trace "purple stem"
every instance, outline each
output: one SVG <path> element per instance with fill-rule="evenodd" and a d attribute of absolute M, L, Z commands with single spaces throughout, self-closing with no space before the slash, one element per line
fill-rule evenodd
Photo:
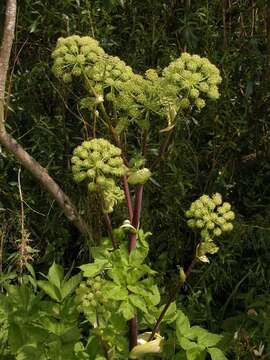
<path fill-rule="evenodd" d="M 142 205 L 143 185 L 138 185 L 136 190 L 135 199 L 134 210 L 133 214 L 132 223 L 133 227 L 137 229 L 139 225 L 141 210 Z M 130 320 L 129 325 L 130 332 L 129 343 L 130 350 L 132 350 L 137 344 L 137 320 L 136 315 L 134 318 Z M 137 234 L 131 234 L 130 236 L 129 249 L 130 252 L 136 248 L 137 236 Z"/>
<path fill-rule="evenodd" d="M 141 209 L 142 205 L 143 185 L 138 185 L 135 196 L 135 202 L 133 215 L 132 222 L 132 226 L 136 229 L 138 228 L 140 219 Z M 129 250 L 130 252 L 134 249 L 136 248 L 137 234 L 131 234 L 130 239 L 129 246 Z"/>
<path fill-rule="evenodd" d="M 124 190 L 126 201 L 127 206 L 129 215 L 129 219 L 131 223 L 133 219 L 133 211 L 131 197 L 130 193 L 129 188 L 127 177 L 125 174 L 123 177 L 123 184 Z"/>

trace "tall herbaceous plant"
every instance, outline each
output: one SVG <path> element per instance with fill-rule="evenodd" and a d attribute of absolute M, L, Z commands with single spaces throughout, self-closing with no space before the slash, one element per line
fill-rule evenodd
<path fill-rule="evenodd" d="M 90 193 L 95 193 L 103 213 L 109 236 L 103 239 L 102 243 L 92 251 L 94 262 L 81 266 L 84 278 L 77 291 L 77 305 L 89 324 L 90 340 L 96 346 L 92 353 L 95 359 L 134 359 L 144 357 L 149 360 L 154 352 L 163 359 L 206 359 L 208 353 L 212 359 L 227 359 L 219 346 L 221 336 L 210 333 L 198 326 L 191 326 L 186 316 L 176 307 L 177 294 L 196 264 L 209 262 L 209 254 L 217 253 L 219 240 L 233 229 L 234 214 L 229 203 L 223 201 L 221 194 L 203 195 L 192 203 L 186 214 L 188 226 L 198 233 L 198 241 L 193 260 L 187 269 L 179 268 L 178 281 L 175 285 L 175 294 L 165 296 L 161 302 L 157 281 L 158 273 L 150 268 L 146 262 L 149 249 L 148 240 L 152 235 L 140 229 L 140 220 L 144 185 L 154 178 L 160 164 L 164 159 L 173 140 L 175 130 L 183 118 L 192 111 L 197 114 L 207 105 L 207 101 L 219 99 L 220 72 L 207 58 L 184 53 L 161 71 L 150 69 L 143 74 L 137 74 L 119 58 L 107 54 L 94 38 L 75 36 L 60 38 L 53 53 L 53 72 L 57 78 L 67 84 L 82 84 L 84 94 L 78 105 L 90 113 L 92 135 L 75 148 L 71 160 L 74 181 L 86 187 Z M 121 203 L 126 205 L 127 212 L 123 214 L 123 221 L 117 229 L 112 229 L 111 218 L 116 207 Z M 161 140 L 155 157 L 147 150 L 153 136 Z M 136 136 L 136 143 L 129 141 Z"/>

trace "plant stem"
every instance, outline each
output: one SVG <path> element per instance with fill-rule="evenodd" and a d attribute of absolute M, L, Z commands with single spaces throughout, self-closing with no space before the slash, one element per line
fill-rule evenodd
<path fill-rule="evenodd" d="M 130 352 L 137 344 L 137 319 L 135 315 L 134 318 L 129 321 L 129 327 L 130 331 L 129 338 L 129 346 Z"/>
<path fill-rule="evenodd" d="M 138 185 L 136 191 L 135 198 L 135 202 L 133 215 L 132 222 L 132 226 L 136 229 L 138 228 L 140 220 L 141 209 L 142 205 L 143 185 Z M 137 234 L 135 233 L 136 234 L 131 234 L 130 239 L 129 246 L 129 250 L 130 252 L 134 249 L 136 248 Z"/>
<path fill-rule="evenodd" d="M 133 227 L 137 229 L 139 225 L 141 210 L 142 205 L 143 185 L 138 185 L 136 190 L 135 199 L 134 210 L 132 219 L 132 223 Z M 129 347 L 131 351 L 137 344 L 137 319 L 135 315 L 134 318 L 129 321 L 129 327 L 130 331 L 129 340 Z M 129 248 L 129 252 L 130 252 L 136 248 L 137 236 L 136 232 L 134 235 L 133 232 L 130 236 Z"/>
<path fill-rule="evenodd" d="M 154 327 L 148 340 L 149 341 L 153 340 L 155 336 L 155 335 L 158 331 L 161 323 L 169 307 L 173 301 L 175 301 L 177 294 L 181 289 L 183 285 L 185 282 L 178 281 L 174 289 L 174 290 L 169 297 Z M 197 262 L 197 258 L 195 257 L 192 261 L 186 272 L 185 271 L 186 279 L 189 276 Z"/>
<path fill-rule="evenodd" d="M 160 147 L 158 156 L 154 162 L 151 167 L 151 170 L 155 169 L 160 163 L 161 162 L 163 158 L 165 153 L 166 153 L 168 147 L 172 136 L 173 131 L 171 130 L 169 131 L 168 131 L 164 140 L 161 146 Z"/>
<path fill-rule="evenodd" d="M 104 214 L 104 219 L 107 227 L 108 233 L 113 245 L 114 249 L 117 249 L 117 244 L 114 236 L 112 227 L 111 220 L 108 214 L 109 213 L 104 213 L 103 216 Z"/>
<path fill-rule="evenodd" d="M 131 223 L 133 219 L 133 211 L 131 197 L 129 189 L 128 180 L 127 182 L 127 177 L 125 174 L 123 177 L 123 185 L 126 201 L 127 206 L 129 215 L 129 219 Z"/>

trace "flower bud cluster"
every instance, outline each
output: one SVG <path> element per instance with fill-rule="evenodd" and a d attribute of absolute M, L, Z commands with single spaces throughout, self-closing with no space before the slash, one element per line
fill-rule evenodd
<path fill-rule="evenodd" d="M 132 69 L 117 57 L 106 54 L 95 39 L 87 36 L 81 37 L 76 35 L 65 38 L 60 38 L 52 55 L 54 61 L 53 70 L 56 76 L 66 82 L 71 82 L 73 78 L 81 77 L 84 81 L 85 87 L 88 93 L 86 97 L 81 101 L 81 106 L 95 112 L 100 103 L 112 102 L 119 118 L 125 121 L 124 130 L 130 122 L 134 122 L 142 128 L 148 128 L 151 115 L 168 119 L 168 127 L 172 126 L 178 112 L 189 108 L 194 105 L 198 109 L 202 109 L 205 105 L 206 97 L 214 100 L 219 98 L 218 85 L 221 81 L 219 70 L 205 58 L 195 55 L 184 53 L 164 69 L 161 77 L 155 69 L 148 69 L 144 75 L 135 74 Z"/>
<path fill-rule="evenodd" d="M 130 172 L 128 178 L 128 183 L 132 185 L 143 184 L 145 184 L 148 180 L 152 174 L 150 170 L 147 168 L 143 168 L 141 169 L 140 169 L 133 171 Z"/>
<path fill-rule="evenodd" d="M 217 85 L 221 82 L 221 77 L 219 71 L 215 65 L 211 64 L 207 58 L 203 58 L 197 55 L 191 55 L 187 53 L 182 53 L 182 55 L 176 60 L 170 63 L 170 65 L 163 70 L 163 76 L 166 82 L 176 87 L 179 100 L 178 104 L 180 109 L 185 109 L 194 104 L 198 109 L 202 109 L 205 105 L 205 97 L 215 100 L 219 98 L 219 93 Z"/>
<path fill-rule="evenodd" d="M 76 302 L 78 305 L 78 310 L 86 314 L 96 313 L 97 307 L 99 312 L 103 310 L 107 302 L 104 298 L 102 294 L 102 288 L 106 280 L 104 280 L 99 276 L 94 278 L 90 278 L 86 281 L 81 282 L 80 286 L 76 291 Z"/>
<path fill-rule="evenodd" d="M 186 211 L 186 215 L 189 219 L 187 223 L 189 227 L 200 230 L 202 240 L 207 242 L 212 241 L 214 237 L 218 237 L 224 232 L 229 232 L 233 230 L 233 224 L 230 222 L 234 220 L 235 216 L 234 212 L 231 209 L 231 205 L 227 202 L 223 202 L 220 194 L 218 192 L 211 197 L 207 195 L 203 195 L 197 200 L 192 203 L 190 209 Z"/>
<path fill-rule="evenodd" d="M 73 35 L 66 38 L 59 38 L 57 42 L 56 49 L 53 51 L 52 56 L 54 60 L 53 71 L 56 76 L 61 79 L 65 82 L 71 82 L 73 77 L 77 77 L 82 75 L 84 69 L 92 69 L 93 65 L 101 60 L 105 53 L 96 40 L 92 38 L 87 36 L 81 37 L 77 35 Z"/>
<path fill-rule="evenodd" d="M 74 149 L 73 156 L 71 159 L 73 176 L 75 181 L 79 183 L 85 180 L 88 180 L 88 190 L 91 192 L 101 192 L 104 199 L 104 211 L 109 213 L 113 211 L 113 209 L 117 202 L 124 200 L 124 191 L 118 186 L 116 184 L 114 177 L 120 177 L 124 175 L 127 170 L 123 162 L 121 155 L 121 149 L 113 145 L 107 140 L 101 138 L 99 139 L 93 139 L 89 141 L 85 141 L 79 146 Z"/>

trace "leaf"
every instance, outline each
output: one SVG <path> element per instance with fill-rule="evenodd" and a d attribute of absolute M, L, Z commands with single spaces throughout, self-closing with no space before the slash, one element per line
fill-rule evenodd
<path fill-rule="evenodd" d="M 123 275 L 123 271 L 122 267 L 120 267 L 114 266 L 113 269 L 109 270 L 107 273 L 110 278 L 118 285 L 124 284 L 126 282 L 126 278 L 124 273 Z"/>
<path fill-rule="evenodd" d="M 172 303 L 171 303 L 167 311 L 166 312 L 165 316 L 163 318 L 163 322 L 167 323 L 169 324 L 173 322 L 177 319 L 178 315 L 178 312 L 175 301 Z M 165 305 L 160 308 L 161 311 L 160 312 L 164 309 L 163 308 Z"/>
<path fill-rule="evenodd" d="M 54 285 L 59 289 L 60 289 L 62 281 L 64 277 L 64 270 L 62 266 L 58 265 L 54 262 L 52 266 L 50 268 L 48 274 L 48 279 L 50 283 Z"/>
<path fill-rule="evenodd" d="M 81 281 L 81 274 L 78 274 L 72 277 L 67 281 L 63 284 L 61 291 L 62 299 L 64 299 L 74 291 Z"/>
<path fill-rule="evenodd" d="M 184 336 L 179 339 L 178 340 L 179 344 L 184 350 L 188 350 L 193 349 L 195 348 L 200 350 L 205 348 L 200 346 L 196 343 L 197 342 L 192 341 L 187 338 L 185 338 Z"/>
<path fill-rule="evenodd" d="M 129 297 L 131 303 L 145 313 L 147 313 L 148 312 L 145 301 L 140 295 L 133 294 L 132 293 Z"/>
<path fill-rule="evenodd" d="M 119 312 L 123 315 L 126 320 L 129 320 L 133 318 L 135 314 L 135 310 L 133 306 L 132 305 L 129 301 L 126 301 L 122 302 L 119 308 L 118 312 Z"/>
<path fill-rule="evenodd" d="M 40 346 L 38 348 L 37 344 L 27 344 L 20 348 L 16 357 L 16 360 L 44 360 L 46 359 L 45 355 L 43 355 L 41 351 Z"/>
<path fill-rule="evenodd" d="M 140 268 L 134 269 L 133 269 L 126 274 L 126 280 L 127 284 L 133 286 L 131 285 L 136 285 L 140 279 L 144 276 L 145 276 L 145 272 L 143 270 L 142 272 L 141 266 Z"/>
<path fill-rule="evenodd" d="M 121 117 L 119 121 L 118 121 L 116 126 L 115 129 L 116 134 L 119 135 L 125 130 L 128 128 L 129 122 L 128 118 Z"/>
<path fill-rule="evenodd" d="M 129 256 L 129 261 L 130 265 L 134 266 L 135 267 L 140 266 L 144 261 L 148 253 L 148 247 L 144 247 L 142 246 L 138 248 L 137 248 L 132 251 L 131 252 Z"/>
<path fill-rule="evenodd" d="M 61 302 L 62 299 L 61 294 L 58 288 L 54 285 L 45 280 L 39 280 L 37 283 L 40 288 L 52 299 L 58 302 Z"/>
<path fill-rule="evenodd" d="M 185 314 L 180 310 L 177 311 L 176 328 L 176 333 L 178 340 L 187 333 L 189 332 L 190 326 L 189 320 Z"/>
<path fill-rule="evenodd" d="M 26 263 L 26 265 L 25 265 L 27 269 L 33 278 L 33 279 L 37 279 L 36 278 L 35 272 L 33 267 L 30 263 Z"/>
<path fill-rule="evenodd" d="M 197 348 L 192 348 L 194 349 L 187 350 L 186 354 L 187 360 L 204 360 L 206 355 L 206 353 L 203 349 Z"/>
<path fill-rule="evenodd" d="M 222 337 L 221 335 L 214 334 L 207 331 L 208 330 L 203 329 L 204 331 L 199 330 L 196 330 L 200 328 L 199 326 L 195 326 L 191 328 L 195 328 L 195 333 L 198 331 L 198 343 L 206 347 L 211 347 L 216 345 L 221 341 Z"/>
<path fill-rule="evenodd" d="M 97 275 L 105 268 L 108 263 L 108 260 L 98 259 L 93 263 L 85 264 L 79 267 L 83 272 L 83 275 L 86 277 L 93 277 Z"/>
<path fill-rule="evenodd" d="M 214 360 L 228 360 L 224 353 L 220 349 L 216 348 L 211 348 L 207 349 L 207 350 L 210 355 L 211 355 L 211 359 Z"/>
<path fill-rule="evenodd" d="M 112 282 L 108 283 L 110 284 L 106 284 L 102 290 L 102 293 L 105 298 L 117 301 L 122 300 L 127 300 L 128 298 L 128 292 L 126 288 L 122 288 L 121 286 L 117 285 L 116 285 Z"/>
<path fill-rule="evenodd" d="M 25 340 L 23 335 L 24 335 L 20 326 L 19 325 L 12 322 L 11 322 L 9 326 L 9 345 L 12 351 L 12 352 L 16 353 L 20 347 L 22 347 L 24 343 L 24 339 Z"/>

